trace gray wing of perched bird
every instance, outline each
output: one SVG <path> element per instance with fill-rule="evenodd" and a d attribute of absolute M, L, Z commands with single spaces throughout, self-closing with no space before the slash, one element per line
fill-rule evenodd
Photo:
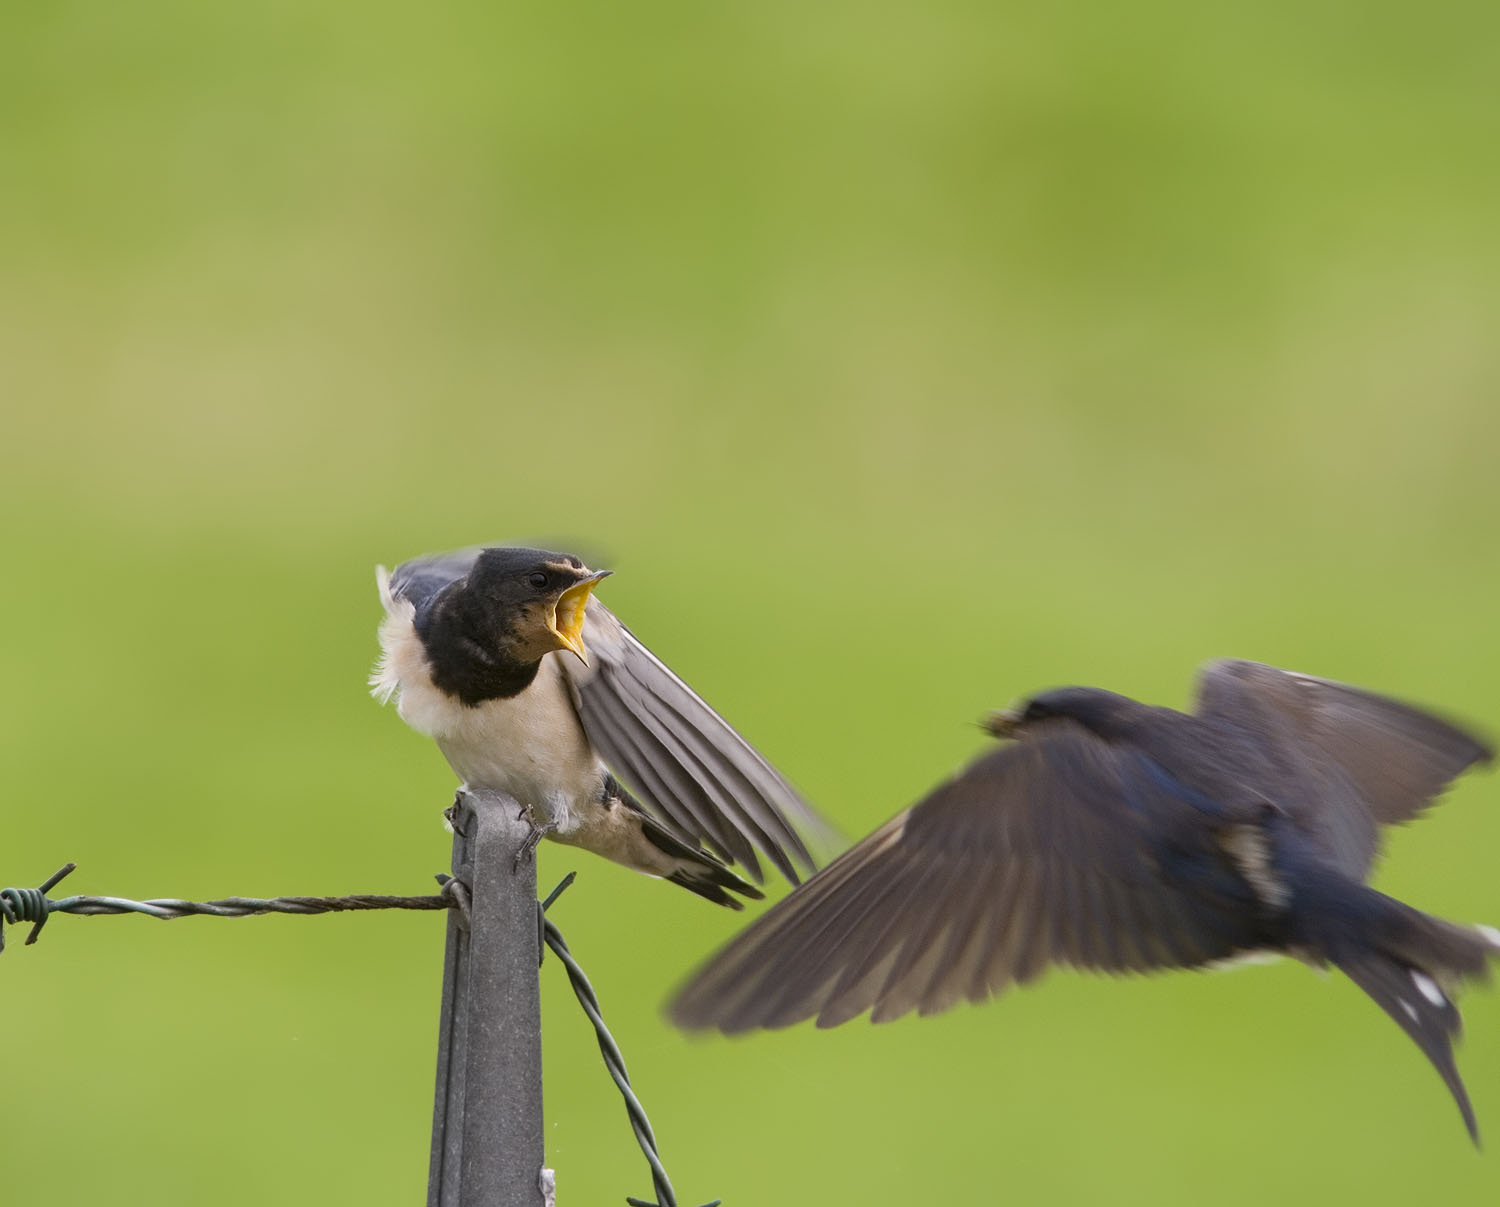
<path fill-rule="evenodd" d="M 408 599 L 418 608 L 422 608 L 441 590 L 467 574 L 484 547 L 473 547 L 466 549 L 426 555 L 410 559 L 398 564 L 389 577 L 389 589 L 392 596 Z"/>
<path fill-rule="evenodd" d="M 757 882 L 762 879 L 757 848 L 794 884 L 799 878 L 794 863 L 809 871 L 816 865 L 798 827 L 821 840 L 829 835 L 825 824 L 788 783 L 757 751 L 646 647 L 601 603 L 590 601 L 582 633 L 590 655 L 589 665 L 569 660 L 564 669 L 587 737 L 613 771 L 666 820 L 728 861 L 740 863 Z"/>
<path fill-rule="evenodd" d="M 1203 965 L 1257 947 L 1249 889 L 1227 867 L 1195 804 L 1170 783 L 1159 783 L 1148 760 L 1137 750 L 1104 741 L 1071 719 L 1046 721 L 1024 740 L 993 751 L 847 852 L 731 942 L 671 1005 L 672 1018 L 685 1027 L 715 1026 L 726 1032 L 784 1026 L 816 1014 L 819 1026 L 835 1026 L 873 1007 L 876 1022 L 916 1009 L 925 1014 L 999 994 L 1012 982 L 1027 983 L 1052 962 L 1113 972 Z"/>
<path fill-rule="evenodd" d="M 1369 870 L 1379 849 L 1379 826 L 1402 823 L 1421 815 L 1466 768 L 1492 760 L 1492 748 L 1471 733 L 1425 710 L 1341 683 L 1249 661 L 1224 659 L 1209 664 L 1199 674 L 1196 711 L 1202 717 L 1244 726 L 1290 754 L 1296 765 L 1315 777 L 1315 790 L 1290 806 L 1330 844 L 1342 869 L 1361 879 Z"/>

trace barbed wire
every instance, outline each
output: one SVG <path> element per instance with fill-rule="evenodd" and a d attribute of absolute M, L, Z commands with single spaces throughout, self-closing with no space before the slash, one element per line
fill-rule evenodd
<path fill-rule="evenodd" d="M 5 949 L 5 925 L 32 924 L 24 945 L 34 944 L 52 913 L 66 913 L 86 916 L 136 913 L 166 921 L 189 916 L 240 917 L 277 913 L 304 915 L 384 909 L 435 910 L 459 909 L 467 919 L 469 900 L 467 885 L 445 873 L 436 876 L 441 892 L 430 896 L 351 895 L 331 897 L 286 896 L 267 899 L 232 897 L 203 902 L 168 899 L 133 900 L 115 897 L 77 895 L 53 900 L 47 894 L 77 867 L 70 861 L 36 888 L 0 888 L 0 954 Z M 625 1197 L 630 1207 L 678 1207 L 675 1192 L 658 1153 L 656 1139 L 647 1114 L 633 1090 L 621 1050 L 605 1024 L 597 995 L 559 929 L 545 912 L 573 882 L 577 873 L 569 872 L 538 906 L 539 947 L 550 948 L 564 965 L 577 1000 L 593 1026 L 604 1063 L 624 1099 L 633 1132 L 651 1168 L 657 1202 Z M 716 1199 L 702 1207 L 720 1207 L 722 1200 Z"/>
<path fill-rule="evenodd" d="M 240 917 L 271 913 L 300 914 L 304 915 L 384 909 L 445 910 L 458 905 L 448 877 L 439 878 L 444 891 L 432 896 L 351 895 L 331 897 L 286 896 L 269 899 L 233 897 L 201 902 L 172 899 L 131 900 L 115 897 L 78 895 L 54 900 L 46 894 L 77 867 L 70 861 L 35 889 L 0 888 L 0 952 L 4 951 L 4 924 L 33 923 L 24 945 L 34 944 L 51 914 L 110 915 L 138 913 L 166 921 L 189 916 Z"/>
<path fill-rule="evenodd" d="M 604 1022 L 599 1001 L 585 973 L 572 954 L 561 932 L 545 911 L 573 881 L 575 874 L 570 872 L 537 907 L 546 945 L 563 963 L 580 1005 L 594 1027 L 602 1057 L 625 1102 L 631 1125 L 638 1143 L 650 1166 L 657 1199 L 655 1203 L 627 1196 L 626 1201 L 631 1207 L 678 1207 L 674 1190 L 659 1155 L 655 1135 L 645 1110 L 632 1088 L 622 1052 Z M 719 1207 L 722 1201 L 717 1199 L 703 1207 Z"/>

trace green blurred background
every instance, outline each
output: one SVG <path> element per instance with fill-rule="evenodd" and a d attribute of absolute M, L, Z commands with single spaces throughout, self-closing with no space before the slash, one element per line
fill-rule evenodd
<path fill-rule="evenodd" d="M 5 5 L 0 15 L 0 644 L 0 789 L 5 796 L 2 884 L 32 884 L 73 858 L 71 890 L 136 896 L 426 891 L 449 855 L 439 817 L 454 784 L 436 749 L 365 694 L 378 614 L 372 564 L 475 541 L 544 537 L 606 554 L 605 600 L 854 836 L 866 832 L 983 746 L 973 719 L 1031 689 L 1080 680 L 1179 705 L 1200 660 L 1233 653 L 1372 685 L 1499 727 L 1500 9 L 1492 4 L 781 4 L 192 3 Z M 556 846 L 541 854 L 542 883 L 579 870 L 558 918 L 600 991 L 685 1203 L 974 1202 L 1484 1202 L 1500 1190 L 1497 1158 L 1474 1155 L 1440 1082 L 1406 1038 L 1349 984 L 1294 965 L 1123 982 L 1060 973 L 995 1005 L 885 1026 L 689 1041 L 660 1020 L 665 993 L 740 921 L 672 888 Z M 55 920 L 39 946 L 4 954 L 0 1196 L 10 1203 L 408 1204 L 424 1195 L 443 933 L 432 915 L 238 921 Z M 543 968 L 549 1153 L 565 1203 L 609 1203 L 650 1189 L 621 1107 L 558 965 Z M 1379 885 L 1441 915 L 1500 923 L 1500 783 L 1477 776 L 1420 827 L 1394 835 Z M 1500 1136 L 1500 995 L 1472 993 L 1460 1060 L 1483 1124 Z"/>

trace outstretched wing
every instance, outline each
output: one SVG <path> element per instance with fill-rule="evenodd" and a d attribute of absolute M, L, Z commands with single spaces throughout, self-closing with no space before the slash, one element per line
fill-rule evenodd
<path fill-rule="evenodd" d="M 1308 805 L 1311 821 L 1326 835 L 1346 867 L 1363 876 L 1378 849 L 1378 824 L 1401 823 L 1421 814 L 1465 769 L 1493 760 L 1494 750 L 1479 737 L 1424 710 L 1343 684 L 1243 660 L 1222 660 L 1205 665 L 1199 676 L 1197 711 L 1205 719 L 1225 721 L 1245 727 L 1280 746 L 1300 764 L 1310 785 L 1317 786 Z"/>
<path fill-rule="evenodd" d="M 757 883 L 763 879 L 758 850 L 796 884 L 798 865 L 809 871 L 816 866 L 808 845 L 831 845 L 833 831 L 757 751 L 656 657 L 595 598 L 587 603 L 583 635 L 591 664 L 585 667 L 570 653 L 555 653 L 587 736 L 603 760 L 649 809 L 686 839 L 703 842 L 723 860 L 740 863 Z M 418 612 L 446 586 L 469 573 L 481 547 L 411 559 L 397 567 L 383 591 L 389 610 L 393 599 L 407 599 Z"/>
<path fill-rule="evenodd" d="M 607 764 L 645 803 L 683 833 L 701 841 L 723 859 L 740 863 L 756 881 L 762 880 L 758 850 L 795 883 L 799 880 L 795 864 L 810 870 L 816 865 L 800 830 L 819 840 L 831 831 L 782 776 L 722 718 L 641 643 L 605 606 L 591 599 L 582 634 L 590 659 L 587 667 L 569 656 L 562 662 L 586 735 Z"/>
<path fill-rule="evenodd" d="M 1056 719 L 1030 728 L 1021 740 L 988 754 L 849 850 L 754 923 L 698 972 L 668 1007 L 679 1026 L 735 1031 L 788 1025 L 816 1014 L 819 1026 L 835 1026 L 873 1007 L 873 1021 L 947 1009 L 962 999 L 979 1001 L 1034 978 L 1051 962 L 1117 973 L 1202 965 L 1257 948 L 1252 893 L 1193 801 L 1160 766 L 1129 745 L 1106 742 L 1070 720 Z"/>

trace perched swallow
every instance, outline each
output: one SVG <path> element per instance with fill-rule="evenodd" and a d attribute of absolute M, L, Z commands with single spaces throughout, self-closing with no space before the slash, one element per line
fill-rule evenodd
<path fill-rule="evenodd" d="M 962 999 L 979 1002 L 1038 976 L 1049 963 L 1118 973 L 1206 966 L 1263 951 L 1286 953 L 1343 971 L 1404 1029 L 1441 1074 L 1477 1144 L 1476 1121 L 1451 1050 L 1462 1023 L 1452 996 L 1460 980 L 1484 977 L 1500 948 L 1500 931 L 1439 921 L 1365 885 L 1384 827 L 1419 815 L 1459 773 L 1494 756 L 1484 741 L 1423 711 L 1341 684 L 1244 661 L 1220 661 L 1201 671 L 1195 715 L 1149 706 L 1098 688 L 1067 687 L 1040 694 L 988 722 L 995 737 L 1012 738 L 867 837 L 766 913 L 698 971 L 668 1007 L 679 1026 L 736 1032 L 785 1026 L 816 1015 L 819 1027 L 835 1026 L 873 1008 L 873 1022 L 946 1010 Z"/>
<path fill-rule="evenodd" d="M 680 885 L 716 904 L 744 908 L 734 894 L 757 899 L 764 895 L 725 865 L 737 861 L 756 882 L 763 880 L 756 849 L 796 884 L 795 864 L 812 871 L 814 861 L 796 826 L 818 832 L 823 824 L 784 779 L 714 711 L 590 595 L 609 571 L 591 571 L 575 556 L 525 548 L 486 548 L 420 557 L 376 575 L 386 615 L 380 629 L 381 657 L 369 682 L 381 703 L 397 697 L 397 712 L 411 727 L 433 738 L 466 786 L 504 791 L 523 804 L 534 827 L 531 846 L 544 834 Z"/>

